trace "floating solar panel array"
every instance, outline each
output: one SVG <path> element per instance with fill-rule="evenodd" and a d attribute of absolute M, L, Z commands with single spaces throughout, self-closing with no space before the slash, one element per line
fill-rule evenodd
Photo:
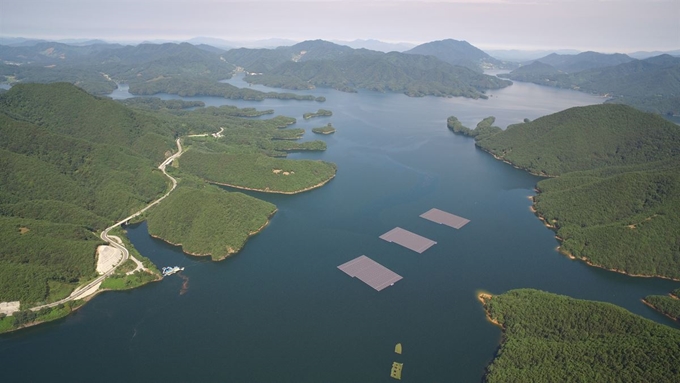
<path fill-rule="evenodd" d="M 371 259 L 364 255 L 361 256 L 339 266 L 337 267 L 341 270 L 352 277 L 356 277 L 376 290 L 379 291 L 389 286 L 402 279 L 402 277 Z"/>
<path fill-rule="evenodd" d="M 397 227 L 380 236 L 381 239 L 389 242 L 393 242 L 416 252 L 421 253 L 437 243 L 429 239 L 401 228 Z"/>
<path fill-rule="evenodd" d="M 337 267 L 341 270 L 352 277 L 356 277 L 376 290 L 379 291 L 389 286 L 402 279 L 402 277 L 364 255 L 343 264 Z M 422 253 L 437 243 L 437 242 L 406 230 L 399 227 L 397 227 L 380 236 L 380 238 L 386 241 L 395 243 L 414 251 L 418 253 Z M 420 215 L 423 218 L 439 224 L 443 224 L 459 230 L 471 220 L 434 208 Z"/>
<path fill-rule="evenodd" d="M 471 221 L 459 216 L 434 208 L 419 216 L 433 222 L 446 225 L 456 229 L 460 229 Z"/>

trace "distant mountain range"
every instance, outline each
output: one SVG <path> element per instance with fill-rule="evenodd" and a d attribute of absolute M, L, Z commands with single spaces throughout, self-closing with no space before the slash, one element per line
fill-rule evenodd
<path fill-rule="evenodd" d="M 541 58 L 524 63 L 525 65 L 536 61 L 547 64 L 563 72 L 572 73 L 588 69 L 611 66 L 633 61 L 634 59 L 624 54 L 614 53 L 616 54 L 607 54 L 589 51 L 580 53 L 574 55 L 553 53 Z"/>
<path fill-rule="evenodd" d="M 484 75 L 466 67 L 453 65 L 432 56 L 394 52 L 386 53 L 363 49 L 355 49 L 321 40 L 303 42 L 289 47 L 281 47 L 274 49 L 234 49 L 223 54 L 224 60 L 246 70 L 249 74 L 246 78 L 248 82 L 292 89 L 305 89 L 318 86 L 335 88 L 339 90 L 352 92 L 359 88 L 380 91 L 402 92 L 410 96 L 434 95 L 439 96 L 459 96 L 477 98 L 484 98 L 483 90 L 501 88 L 511 84 L 495 77 Z"/>
<path fill-rule="evenodd" d="M 611 97 L 610 102 L 627 104 L 643 110 L 672 115 L 680 115 L 680 57 L 662 55 L 641 60 L 637 60 L 625 55 L 608 55 L 592 52 L 566 57 L 562 55 L 550 55 L 501 76 L 512 80 L 530 82 L 542 85 L 574 89 Z M 559 67 L 545 62 L 551 62 Z"/>

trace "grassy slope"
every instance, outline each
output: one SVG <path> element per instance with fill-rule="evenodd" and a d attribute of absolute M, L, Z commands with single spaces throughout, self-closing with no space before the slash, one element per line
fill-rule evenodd
<path fill-rule="evenodd" d="M 497 356 L 488 368 L 485 382 L 495 382 L 671 382 L 680 380 L 680 331 L 650 321 L 611 304 L 581 300 L 534 290 L 513 290 L 486 300 L 485 307 L 490 318 L 504 328 L 504 335 Z"/>

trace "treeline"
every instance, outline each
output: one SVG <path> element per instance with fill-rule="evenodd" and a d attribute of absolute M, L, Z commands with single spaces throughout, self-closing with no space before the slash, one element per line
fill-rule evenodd
<path fill-rule="evenodd" d="M 680 331 L 640 317 L 612 304 L 581 300 L 534 290 L 511 290 L 500 295 L 485 298 L 484 306 L 490 318 L 502 327 L 504 335 L 494 361 L 488 366 L 484 381 L 489 382 L 672 382 L 680 381 Z"/>
<path fill-rule="evenodd" d="M 535 174 L 561 177 L 540 181 L 537 185 L 539 193 L 535 198 L 535 210 L 556 232 L 562 243 L 560 250 L 595 265 L 631 274 L 680 278 L 680 250 L 677 246 L 680 232 L 680 128 L 658 116 L 641 112 L 623 105 L 596 105 L 569 109 L 532 121 L 509 126 L 505 131 L 484 135 L 474 134 L 480 127 L 467 134 L 476 137 L 476 145 L 497 157 Z M 451 130 L 465 134 L 466 130 L 455 118 L 450 118 L 448 123 Z"/>

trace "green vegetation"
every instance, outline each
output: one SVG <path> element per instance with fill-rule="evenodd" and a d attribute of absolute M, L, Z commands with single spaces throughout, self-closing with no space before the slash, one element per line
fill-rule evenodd
<path fill-rule="evenodd" d="M 11 331 L 37 323 L 47 322 L 62 318 L 68 315 L 83 304 L 83 301 L 78 300 L 64 303 L 51 308 L 44 308 L 37 311 L 23 310 L 15 313 L 11 316 L 0 316 L 0 334 Z"/>
<path fill-rule="evenodd" d="M 230 84 L 217 82 L 210 79 L 192 78 L 182 78 L 169 78 L 153 79 L 146 82 L 137 82 L 130 85 L 129 92 L 136 95 L 151 95 L 162 93 L 176 94 L 183 97 L 204 96 L 224 97 L 230 99 L 258 100 L 262 100 L 266 98 L 287 99 L 310 101 L 316 100 L 315 96 L 307 95 L 298 95 L 291 93 L 262 92 L 246 88 L 238 88 Z"/>
<path fill-rule="evenodd" d="M 510 126 L 505 131 L 489 135 L 477 135 L 477 145 L 500 159 L 539 175 L 560 176 L 537 183 L 539 194 L 534 198 L 536 211 L 555 231 L 562 242 L 560 250 L 592 265 L 635 275 L 659 276 L 680 279 L 680 251 L 676 245 L 680 235 L 680 128 L 658 116 L 641 112 L 627 106 L 606 104 L 570 109 L 529 122 Z M 455 131 L 464 132 L 457 120 L 449 119 L 449 128 Z"/>
<path fill-rule="evenodd" d="M 478 140 L 477 145 L 487 151 L 520 167 L 539 175 L 556 176 L 569 172 L 615 166 L 642 164 L 674 157 L 680 154 L 680 136 L 677 125 L 671 123 L 658 116 L 640 112 L 632 108 L 621 105 L 595 105 L 573 108 L 537 119 L 530 123 L 511 125 L 502 133 Z"/>
<path fill-rule="evenodd" d="M 550 56 L 518 69 L 508 74 L 499 76 L 518 81 L 531 82 L 542 85 L 578 90 L 612 97 L 606 102 L 626 104 L 642 110 L 661 114 L 680 115 L 680 58 L 664 55 L 642 60 L 634 60 L 624 55 L 599 55 L 606 60 L 599 63 L 591 56 L 583 58 L 587 60 L 560 62 L 560 56 L 553 60 L 545 60 Z"/>
<path fill-rule="evenodd" d="M 272 158 L 261 154 L 208 153 L 195 150 L 188 150 L 179 161 L 182 170 L 214 183 L 223 184 L 238 187 L 276 193 L 297 193 L 323 184 L 335 176 L 336 168 L 334 164 L 320 161 L 302 160 L 288 160 Z"/>
<path fill-rule="evenodd" d="M 273 204 L 236 192 L 227 192 L 217 187 L 209 185 L 181 186 L 161 204 L 148 214 L 148 226 L 150 234 L 175 244 L 181 244 L 184 251 L 196 255 L 210 255 L 215 260 L 220 260 L 241 250 L 249 236 L 261 230 L 267 223 L 269 217 L 277 210 Z"/>
<path fill-rule="evenodd" d="M 0 97 L 0 160 L 3 171 L 0 178 L 0 301 L 20 300 L 25 307 L 66 297 L 76 286 L 95 276 L 95 250 L 102 242 L 96 233 L 115 221 L 121 219 L 147 204 L 167 189 L 167 179 L 154 168 L 172 142 L 170 131 L 157 119 L 135 113 L 114 101 L 97 99 L 69 84 L 19 84 Z"/>
<path fill-rule="evenodd" d="M 478 123 L 475 129 L 470 129 L 464 126 L 455 116 L 452 116 L 447 119 L 447 125 L 449 129 L 455 133 L 457 133 L 480 140 L 502 131 L 502 129 L 492 124 L 495 122 L 495 117 L 491 116 L 484 119 Z"/>
<path fill-rule="evenodd" d="M 332 111 L 323 109 L 319 109 L 316 113 L 308 112 L 310 113 L 304 113 L 303 118 L 306 119 L 310 119 L 316 117 L 321 117 L 332 116 Z"/>
<path fill-rule="evenodd" d="M 680 322 L 680 289 L 676 289 L 669 294 L 665 296 L 657 295 L 651 295 L 644 298 L 644 302 L 646 303 L 656 310 L 673 319 Z"/>
<path fill-rule="evenodd" d="M 462 66 L 481 73 L 486 69 L 514 69 L 518 64 L 510 63 L 505 63 L 490 56 L 486 53 L 465 41 L 459 41 L 452 39 L 447 39 L 443 40 L 430 42 L 419 45 L 403 53 L 435 56 L 445 62 L 458 66 Z"/>
<path fill-rule="evenodd" d="M 467 68 L 452 65 L 432 56 L 426 56 L 393 52 L 384 53 L 362 49 L 356 50 L 324 41 L 318 40 L 304 42 L 288 47 L 271 50 L 265 49 L 237 49 L 226 52 L 223 56 L 230 63 L 244 68 L 250 74 L 245 78 L 248 82 L 289 89 L 308 89 L 312 87 L 328 87 L 347 92 L 355 92 L 358 88 L 384 92 L 399 92 L 414 97 L 430 95 L 447 97 L 456 96 L 475 98 L 485 98 L 484 90 L 506 87 L 512 83 L 494 77 L 481 74 Z"/>
<path fill-rule="evenodd" d="M 493 297 L 482 296 L 485 308 L 490 319 L 502 327 L 504 335 L 496 357 L 486 370 L 485 382 L 670 382 L 680 380 L 680 331 L 642 318 L 612 304 L 581 300 L 534 290 L 524 289 L 511 291 Z"/>
<path fill-rule="evenodd" d="M 315 128 L 312 129 L 312 132 L 318 134 L 322 134 L 326 135 L 335 133 L 335 129 L 330 122 L 325 127 L 321 127 Z"/>

